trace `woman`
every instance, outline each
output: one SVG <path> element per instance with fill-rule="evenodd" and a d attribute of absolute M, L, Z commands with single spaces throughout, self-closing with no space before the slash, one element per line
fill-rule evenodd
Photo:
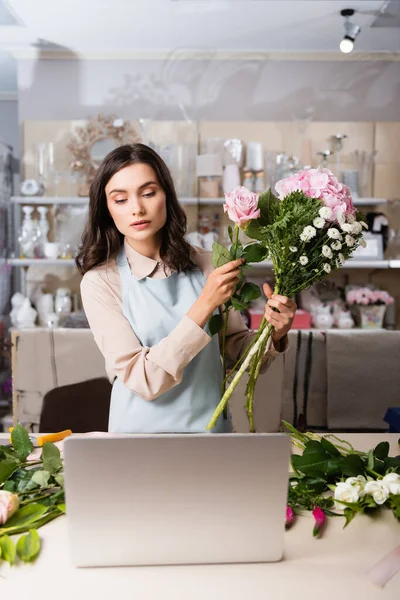
<path fill-rule="evenodd" d="M 221 397 L 222 371 L 218 336 L 209 337 L 207 322 L 233 294 L 238 280 L 240 259 L 213 270 L 210 253 L 190 246 L 184 237 L 186 232 L 186 216 L 178 201 L 169 170 L 160 157 L 150 148 L 142 144 L 120 146 L 107 155 L 97 171 L 90 189 L 89 215 L 76 261 L 83 276 L 81 287 L 83 305 L 96 342 L 104 356 L 110 380 L 114 380 L 110 407 L 109 430 L 113 432 L 203 432 Z M 263 287 L 269 299 L 265 315 L 275 327 L 274 337 L 265 354 L 264 371 L 278 352 L 285 349 L 287 332 L 292 323 L 296 307 L 291 299 L 273 295 L 268 285 Z M 255 335 L 246 328 L 239 312 L 230 312 L 226 342 L 227 358 L 234 364 Z M 220 432 L 230 430 L 229 420 L 221 418 L 213 431 Z"/>

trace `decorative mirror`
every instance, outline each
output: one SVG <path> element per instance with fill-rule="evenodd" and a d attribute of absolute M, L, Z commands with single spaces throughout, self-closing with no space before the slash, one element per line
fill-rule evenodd
<path fill-rule="evenodd" d="M 84 127 L 77 127 L 71 140 L 67 145 L 67 149 L 73 154 L 73 160 L 71 164 L 71 169 L 75 172 L 83 176 L 83 180 L 79 187 L 78 193 L 80 197 L 89 195 L 89 188 L 97 169 L 107 154 L 115 148 L 126 143 L 134 143 L 142 141 L 140 124 L 138 124 L 136 129 L 131 122 L 118 118 L 114 115 L 106 116 L 100 113 L 96 119 L 89 119 L 87 123 Z"/>

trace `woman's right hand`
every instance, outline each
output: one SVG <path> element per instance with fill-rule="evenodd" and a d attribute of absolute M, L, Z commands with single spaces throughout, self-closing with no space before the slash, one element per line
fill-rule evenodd
<path fill-rule="evenodd" d="M 215 309 L 222 305 L 230 299 L 234 293 L 239 280 L 239 276 L 240 272 L 239 267 L 244 263 L 243 259 L 239 259 L 229 262 L 211 272 L 198 299 L 187 313 L 199 326 L 203 327 Z"/>

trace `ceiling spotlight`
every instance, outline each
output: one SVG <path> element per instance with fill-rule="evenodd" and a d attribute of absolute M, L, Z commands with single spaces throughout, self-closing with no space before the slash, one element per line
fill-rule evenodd
<path fill-rule="evenodd" d="M 340 11 L 341 16 L 345 18 L 344 26 L 345 30 L 345 34 L 343 39 L 340 43 L 340 50 L 344 53 L 350 53 L 353 49 L 355 40 L 357 36 L 361 31 L 361 27 L 353 23 L 349 20 L 354 14 L 354 9 L 344 9 Z"/>

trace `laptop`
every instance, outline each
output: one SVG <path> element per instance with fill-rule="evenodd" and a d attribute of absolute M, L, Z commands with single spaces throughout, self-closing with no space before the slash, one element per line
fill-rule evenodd
<path fill-rule="evenodd" d="M 110 434 L 105 437 L 75 436 L 66 439 L 64 445 L 64 464 L 67 517 L 72 563 L 79 567 L 268 562 L 282 559 L 290 454 L 290 438 L 283 434 Z"/>

